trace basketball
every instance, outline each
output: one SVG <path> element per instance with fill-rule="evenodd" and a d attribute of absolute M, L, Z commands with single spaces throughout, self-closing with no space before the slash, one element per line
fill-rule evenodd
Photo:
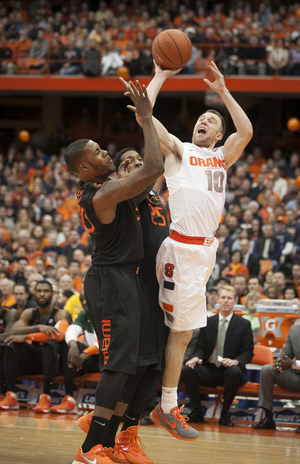
<path fill-rule="evenodd" d="M 298 118 L 290 118 L 287 123 L 287 126 L 290 131 L 296 131 L 298 130 L 300 126 L 300 122 Z"/>
<path fill-rule="evenodd" d="M 19 132 L 19 139 L 23 142 L 28 142 L 30 138 L 30 134 L 27 130 L 23 130 Z"/>
<path fill-rule="evenodd" d="M 296 14 L 299 19 L 300 17 L 300 9 L 299 7 L 296 11 Z"/>
<path fill-rule="evenodd" d="M 169 29 L 159 33 L 155 38 L 152 45 L 152 56 L 156 63 L 163 69 L 177 69 L 186 65 L 191 58 L 192 50 L 192 45 L 188 36 L 182 31 L 175 29 Z"/>
<path fill-rule="evenodd" d="M 298 188 L 300 188 L 300 176 L 297 176 L 295 180 L 295 183 Z"/>
<path fill-rule="evenodd" d="M 118 68 L 117 72 L 118 76 L 124 78 L 122 79 L 127 79 L 129 76 L 129 70 L 126 66 L 122 66 Z"/>

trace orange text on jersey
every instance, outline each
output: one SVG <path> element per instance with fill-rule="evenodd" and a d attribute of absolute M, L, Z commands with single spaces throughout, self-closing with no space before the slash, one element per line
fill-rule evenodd
<path fill-rule="evenodd" d="M 226 169 L 225 161 L 221 159 L 216 157 L 210 158 L 205 158 L 205 159 L 193 156 L 190 156 L 190 163 L 192 166 L 209 167 L 224 167 L 222 168 Z"/>

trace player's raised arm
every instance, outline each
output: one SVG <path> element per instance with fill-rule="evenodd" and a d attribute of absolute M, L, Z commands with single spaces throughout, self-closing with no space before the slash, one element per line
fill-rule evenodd
<path fill-rule="evenodd" d="M 136 86 L 130 81 L 126 86 L 126 90 L 125 95 L 128 95 L 135 105 L 136 112 L 141 117 L 144 139 L 144 162 L 142 167 L 138 170 L 134 170 L 126 177 L 122 179 L 110 180 L 104 183 L 94 197 L 92 203 L 98 217 L 101 222 L 110 222 L 110 218 L 118 203 L 127 199 L 135 197 L 142 192 L 160 176 L 164 172 L 163 164 L 163 160 L 157 131 L 153 122 L 152 113 L 152 106 L 147 93 L 146 86 L 142 87 L 138 80 Z"/>
<path fill-rule="evenodd" d="M 229 136 L 224 145 L 223 150 L 226 162 L 226 168 L 228 169 L 242 154 L 245 148 L 251 139 L 253 134 L 253 130 L 251 122 L 243 110 L 230 93 L 226 86 L 224 77 L 220 72 L 215 63 L 212 60 L 209 67 L 212 72 L 215 79 L 213 83 L 208 79 L 204 79 L 204 81 L 211 89 L 219 94 L 228 110 L 231 116 L 237 131 Z"/>
<path fill-rule="evenodd" d="M 166 157 L 171 154 L 178 156 L 182 156 L 183 149 L 182 142 L 176 137 L 168 132 L 167 130 L 160 121 L 153 117 L 154 123 L 157 130 L 160 142 L 163 156 Z M 153 108 L 154 107 L 158 94 L 165 81 L 176 74 L 180 71 L 180 69 L 172 70 L 164 70 L 159 67 L 154 60 L 155 70 L 155 74 L 153 78 L 148 85 L 147 88 L 148 95 Z M 136 113 L 137 122 L 142 126 L 142 122 L 140 117 L 136 112 L 134 106 L 127 106 Z M 126 86 L 127 83 L 121 77 L 122 82 Z"/>

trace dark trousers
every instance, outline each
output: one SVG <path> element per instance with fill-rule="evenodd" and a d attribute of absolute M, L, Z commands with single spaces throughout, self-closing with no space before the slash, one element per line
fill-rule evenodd
<path fill-rule="evenodd" d="M 191 401 L 191 406 L 193 409 L 197 409 L 201 408 L 201 395 L 200 386 L 210 387 L 223 386 L 224 388 L 224 393 L 222 409 L 222 413 L 227 413 L 237 393 L 239 386 L 240 386 L 247 382 L 247 373 L 238 366 L 234 366 L 226 368 L 222 366 L 218 368 L 215 364 L 208 364 L 201 365 L 197 364 L 193 370 L 189 366 L 184 366 L 182 370 L 181 377 L 185 384 L 187 393 Z"/>

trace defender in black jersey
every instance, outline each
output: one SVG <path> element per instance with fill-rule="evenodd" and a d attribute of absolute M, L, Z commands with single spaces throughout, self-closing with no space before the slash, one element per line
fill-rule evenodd
<path fill-rule="evenodd" d="M 17 321 L 19 317 L 19 313 L 15 309 L 11 309 L 6 306 L 2 306 L 2 292 L 0 289 L 0 396 L 3 397 L 6 392 L 6 387 L 4 371 L 3 364 L 3 355 L 4 351 L 3 348 L 5 345 L 4 340 L 9 336 L 11 328 L 12 328 L 13 324 Z"/>
<path fill-rule="evenodd" d="M 37 283 L 35 289 L 35 296 L 38 306 L 33 309 L 27 309 L 22 312 L 19 319 L 13 326 L 10 334 L 5 340 L 4 354 L 3 358 L 4 372 L 7 384 L 7 394 L 3 401 L 0 402 L 0 409 L 14 409 L 18 408 L 15 391 L 16 391 L 16 380 L 17 376 L 25 374 L 44 374 L 44 385 L 43 392 L 35 409 L 35 412 L 45 413 L 50 411 L 51 400 L 50 393 L 54 378 L 57 374 L 59 369 L 58 362 L 59 357 L 67 356 L 68 348 L 64 340 L 64 334 L 61 342 L 47 337 L 54 337 L 59 334 L 59 330 L 54 326 L 60 321 L 71 322 L 69 313 L 52 304 L 51 300 L 53 295 L 52 285 L 49 281 L 42 280 Z M 71 368 L 64 371 L 65 388 L 73 397 L 73 382 L 68 382 L 68 375 L 72 373 Z M 44 334 L 45 341 L 42 343 L 38 341 L 34 341 L 30 344 L 26 342 L 27 338 L 34 334 Z"/>
<path fill-rule="evenodd" d="M 152 121 L 152 110 L 145 87 L 129 82 L 125 94 L 131 98 L 139 115 L 143 121 L 143 128 L 145 143 L 145 155 L 144 164 L 139 171 L 132 171 L 126 178 L 114 179 L 110 177 L 115 170 L 114 164 L 106 151 L 101 149 L 98 144 L 90 140 L 80 140 L 69 145 L 65 154 L 65 161 L 70 170 L 81 178 L 77 190 L 78 203 L 82 207 L 84 220 L 95 248 L 92 258 L 92 265 L 86 274 L 84 289 L 90 317 L 99 340 L 101 377 L 95 393 L 95 409 L 88 435 L 79 452 L 78 460 L 82 454 L 87 453 L 96 445 L 102 444 L 112 415 L 127 381 L 140 369 L 144 369 L 150 364 L 157 362 L 156 352 L 152 353 L 152 345 L 153 339 L 150 321 L 149 326 L 142 309 L 147 297 L 141 279 L 138 274 L 140 263 L 143 257 L 143 240 L 139 212 L 131 199 L 142 192 L 163 173 L 162 157 L 157 134 Z M 125 402 L 118 412 L 121 416 L 125 412 L 127 405 Z"/>

